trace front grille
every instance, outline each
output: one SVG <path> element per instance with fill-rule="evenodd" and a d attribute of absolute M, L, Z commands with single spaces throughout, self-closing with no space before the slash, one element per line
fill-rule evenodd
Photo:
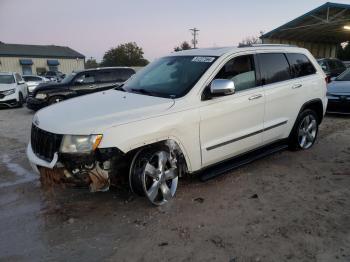
<path fill-rule="evenodd" d="M 32 149 L 35 155 L 44 160 L 51 162 L 54 156 L 54 152 L 58 152 L 63 136 L 64 135 L 55 134 L 45 131 L 32 124 L 31 135 L 31 143 Z"/>

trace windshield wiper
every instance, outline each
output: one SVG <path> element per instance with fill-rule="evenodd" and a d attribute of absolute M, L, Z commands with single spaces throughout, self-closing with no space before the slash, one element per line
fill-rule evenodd
<path fill-rule="evenodd" d="M 116 90 L 126 92 L 126 91 L 122 86 L 125 84 L 122 84 L 117 86 L 113 89 Z"/>
<path fill-rule="evenodd" d="M 160 93 L 159 92 L 149 91 L 145 89 L 141 88 L 140 89 L 136 88 L 131 88 L 126 90 L 128 91 L 130 90 L 132 92 L 146 95 L 158 97 L 167 98 L 172 98 L 171 96 Z"/>
<path fill-rule="evenodd" d="M 151 92 L 145 89 L 141 88 L 142 89 L 131 88 L 130 90 L 133 92 L 142 94 L 154 96 L 156 94 L 153 92 Z"/>

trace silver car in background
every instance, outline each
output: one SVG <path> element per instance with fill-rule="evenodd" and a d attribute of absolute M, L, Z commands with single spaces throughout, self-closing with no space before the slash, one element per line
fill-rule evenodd
<path fill-rule="evenodd" d="M 41 76 L 31 75 L 23 75 L 22 77 L 27 84 L 28 88 L 28 92 L 29 94 L 33 92 L 34 90 L 39 84 L 44 83 L 50 82 L 50 79 Z"/>

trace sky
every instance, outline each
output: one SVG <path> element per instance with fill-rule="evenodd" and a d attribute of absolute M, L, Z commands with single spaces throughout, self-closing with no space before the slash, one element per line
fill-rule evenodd
<path fill-rule="evenodd" d="M 191 36 L 189 29 L 195 27 L 199 29 L 198 47 L 229 46 L 236 45 L 247 36 L 258 36 L 260 31 L 267 32 L 325 3 L 327 1 L 313 0 L 296 0 L 292 1 L 270 0 L 248 0 L 244 1 L 226 0 L 129 0 L 21 0 L 0 0 L 0 41 L 7 43 L 30 44 L 50 44 L 68 46 L 88 57 L 93 57 L 100 61 L 107 50 L 120 44 L 128 42 L 135 42 L 143 49 L 145 58 L 151 61 L 172 52 L 174 47 L 185 41 L 191 42 Z M 344 1 L 339 0 L 335 2 L 350 4 L 350 0 Z"/>

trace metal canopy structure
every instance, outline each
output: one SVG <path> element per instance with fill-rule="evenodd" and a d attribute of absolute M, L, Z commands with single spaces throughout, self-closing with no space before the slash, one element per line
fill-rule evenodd
<path fill-rule="evenodd" d="M 327 2 L 323 5 L 287 23 L 261 36 L 263 43 L 293 44 L 307 48 L 317 57 L 324 57 L 335 56 L 337 45 L 343 42 L 350 41 L 350 5 Z"/>

